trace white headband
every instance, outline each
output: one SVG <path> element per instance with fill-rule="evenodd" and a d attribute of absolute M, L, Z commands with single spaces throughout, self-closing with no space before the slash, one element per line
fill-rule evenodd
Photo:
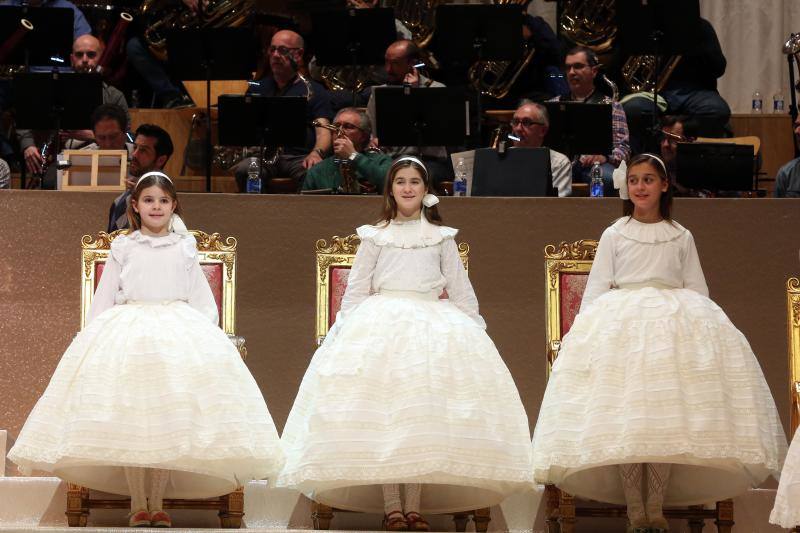
<path fill-rule="evenodd" d="M 413 162 L 422 167 L 422 168 L 425 173 L 426 179 L 428 175 L 428 169 L 423 162 L 418 157 L 410 155 L 406 155 L 398 158 L 392 164 L 393 167 L 405 161 Z"/>
<path fill-rule="evenodd" d="M 654 154 L 650 153 L 643 153 L 640 155 L 645 155 L 649 157 L 651 160 L 655 160 L 661 167 L 664 172 L 664 173 L 667 177 L 669 175 L 666 168 L 665 164 L 661 158 Z"/>
<path fill-rule="evenodd" d="M 174 184 L 170 177 L 164 173 L 159 171 L 151 171 L 142 175 L 137 181 L 135 187 L 138 187 L 141 181 L 151 176 L 158 176 L 162 177 L 174 185 Z"/>

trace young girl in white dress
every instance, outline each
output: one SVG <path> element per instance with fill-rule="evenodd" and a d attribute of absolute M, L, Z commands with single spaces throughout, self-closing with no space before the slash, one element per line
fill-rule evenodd
<path fill-rule="evenodd" d="M 232 343 L 218 325 L 217 305 L 199 263 L 194 239 L 179 217 L 180 209 L 173 183 L 164 173 L 150 172 L 140 178 L 133 191 L 127 215 L 134 231 L 116 236 L 92 303 L 86 327 L 77 335 L 61 359 L 50 382 L 28 418 L 8 456 L 24 473 L 35 469 L 50 472 L 67 481 L 103 491 L 131 496 L 130 526 L 170 527 L 171 519 L 162 509 L 162 498 L 198 498 L 224 495 L 247 481 L 277 474 L 282 465 L 282 454 L 276 430 L 258 386 Z"/>
<path fill-rule="evenodd" d="M 383 513 L 387 530 L 429 530 L 422 513 L 443 513 L 477 509 L 497 504 L 512 492 L 533 485 L 527 417 L 512 377 L 488 335 L 454 239 L 458 230 L 441 225 L 427 170 L 416 157 L 402 157 L 394 162 L 387 175 L 382 216 L 378 224 L 361 226 L 357 231 L 361 239 L 337 320 L 310 363 L 281 437 L 287 460 L 277 485 L 295 487 L 320 503 L 348 510 Z"/>
<path fill-rule="evenodd" d="M 757 360 L 744 336 L 710 298 L 691 232 L 670 218 L 671 196 L 665 165 L 658 157 L 644 153 L 632 159 L 620 189 L 625 215 L 602 233 L 578 315 L 563 342 L 548 383 L 533 439 L 535 477 L 538 482 L 553 484 L 571 494 L 606 502 L 626 505 L 631 528 L 668 529 L 661 506 L 699 504 L 733 497 L 779 473 L 787 444 L 774 402 Z"/>

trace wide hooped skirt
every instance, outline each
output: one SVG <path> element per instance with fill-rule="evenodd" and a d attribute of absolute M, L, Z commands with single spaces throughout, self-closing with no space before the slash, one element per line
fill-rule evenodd
<path fill-rule="evenodd" d="M 486 332 L 451 303 L 413 294 L 374 295 L 361 303 L 348 317 L 336 324 L 314 356 L 302 382 L 282 437 L 287 460 L 277 484 L 299 489 L 318 502 L 344 509 L 383 513 L 381 483 L 423 483 L 421 512 L 453 512 L 496 505 L 510 493 L 533 485 L 527 417 L 511 375 Z"/>
<path fill-rule="evenodd" d="M 770 516 L 770 522 L 789 529 L 800 525 L 800 432 L 796 431 L 789 450 L 781 475 L 780 483 L 776 495 L 774 507 Z"/>
<path fill-rule="evenodd" d="M 234 346 L 222 331 L 183 301 L 166 304 L 120 304 L 104 312 L 77 335 L 61 359 L 48 386 L 31 413 L 8 457 L 24 472 L 41 469 L 73 483 L 116 494 L 129 494 L 123 467 L 130 466 L 171 470 L 165 496 L 183 498 L 213 497 L 227 493 L 249 480 L 275 476 L 283 464 L 278 435 L 259 388 Z"/>
<path fill-rule="evenodd" d="M 548 384 L 533 438 L 535 478 L 538 482 L 555 484 L 569 493 L 600 501 L 624 504 L 625 500 L 617 465 L 627 463 L 673 463 L 664 504 L 683 505 L 710 502 L 733 497 L 762 482 L 771 474 L 777 476 L 786 451 L 786 441 L 776 407 L 760 367 L 745 337 L 712 300 L 689 289 L 646 288 L 609 290 L 578 315 L 563 343 Z"/>

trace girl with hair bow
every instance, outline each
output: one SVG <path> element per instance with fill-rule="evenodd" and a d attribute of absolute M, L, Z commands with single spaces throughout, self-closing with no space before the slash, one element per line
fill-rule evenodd
<path fill-rule="evenodd" d="M 532 486 L 528 420 L 512 377 L 488 335 L 454 239 L 458 230 L 442 225 L 435 196 L 430 193 L 430 180 L 423 162 L 409 155 L 395 160 L 386 176 L 382 217 L 376 224 L 357 228 L 361 241 L 336 321 L 310 363 L 281 437 L 288 460 L 277 485 L 296 488 L 320 503 L 343 509 L 383 513 L 386 530 L 428 531 L 429 526 L 422 514 L 456 512 L 494 506 L 511 493 Z"/>
<path fill-rule="evenodd" d="M 171 519 L 163 509 L 163 498 L 207 498 L 229 493 L 249 480 L 270 477 L 281 469 L 283 457 L 278 435 L 261 392 L 237 350 L 218 325 L 217 306 L 198 259 L 196 243 L 179 216 L 181 211 L 174 185 L 168 176 L 157 171 L 144 174 L 134 187 L 128 212 L 132 230 L 115 237 L 91 306 L 87 324 L 66 350 L 49 384 L 29 416 L 8 456 L 25 473 L 35 469 L 49 472 L 69 482 L 115 494 L 131 495 L 130 527 L 170 527 Z"/>

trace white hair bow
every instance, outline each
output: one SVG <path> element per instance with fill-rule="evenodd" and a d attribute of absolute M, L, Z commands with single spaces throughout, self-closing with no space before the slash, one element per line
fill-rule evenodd
<path fill-rule="evenodd" d="M 614 188 L 619 191 L 619 197 L 624 200 L 629 200 L 629 196 L 627 184 L 627 163 L 623 160 L 618 167 L 614 170 L 612 175 Z"/>

